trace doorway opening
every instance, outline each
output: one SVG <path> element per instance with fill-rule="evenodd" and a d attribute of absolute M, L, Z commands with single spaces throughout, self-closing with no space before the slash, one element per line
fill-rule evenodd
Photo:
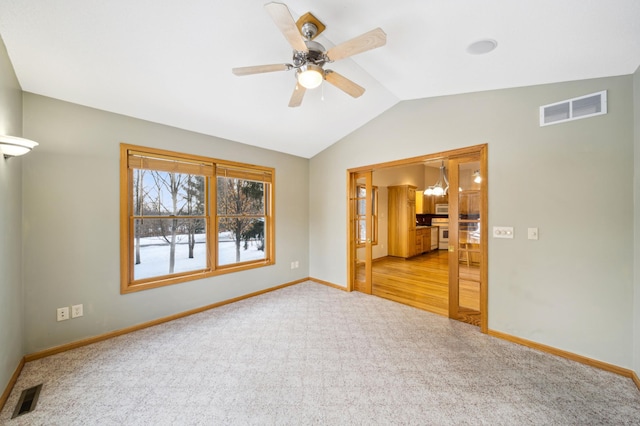
<path fill-rule="evenodd" d="M 358 168 L 349 170 L 349 261 L 348 265 L 349 289 L 382 297 L 476 325 L 485 334 L 488 329 L 487 306 L 488 295 L 487 288 L 488 263 L 487 250 L 487 144 Z M 444 194 L 433 195 L 432 185 L 441 180 L 444 171 L 443 187 L 448 185 Z"/>

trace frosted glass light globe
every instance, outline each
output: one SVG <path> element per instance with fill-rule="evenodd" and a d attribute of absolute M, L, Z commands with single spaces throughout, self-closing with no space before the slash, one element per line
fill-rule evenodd
<path fill-rule="evenodd" d="M 310 64 L 305 67 L 297 73 L 297 79 L 299 84 L 308 89 L 312 89 L 318 87 L 322 82 L 324 78 L 323 76 L 322 69 L 318 66 Z"/>

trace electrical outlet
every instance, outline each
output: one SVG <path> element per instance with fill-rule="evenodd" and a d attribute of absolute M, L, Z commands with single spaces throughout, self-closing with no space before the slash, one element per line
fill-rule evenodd
<path fill-rule="evenodd" d="M 291 269 L 295 269 L 295 262 L 292 261 L 291 264 Z"/>
<path fill-rule="evenodd" d="M 71 310 L 71 317 L 73 318 L 82 317 L 83 315 L 83 305 L 81 304 L 77 304 L 79 305 L 72 305 Z"/>
<path fill-rule="evenodd" d="M 61 308 L 58 308 L 57 311 L 57 321 L 61 321 L 68 320 L 69 318 L 69 307 L 65 307 Z"/>
<path fill-rule="evenodd" d="M 295 262 L 295 267 L 294 267 L 295 269 L 299 268 L 299 261 L 295 261 L 294 264 Z"/>

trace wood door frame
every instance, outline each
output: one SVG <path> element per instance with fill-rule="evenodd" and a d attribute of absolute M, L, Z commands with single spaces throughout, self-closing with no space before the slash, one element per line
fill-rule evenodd
<path fill-rule="evenodd" d="M 480 169 L 483 180 L 480 220 L 481 233 L 486 237 L 481 240 L 481 258 L 480 273 L 481 277 L 480 294 L 480 313 L 481 317 L 480 332 L 488 333 L 488 234 L 488 143 L 478 145 L 430 154 L 382 163 L 347 169 L 347 258 L 347 291 L 353 291 L 354 278 L 352 265 L 355 260 L 355 248 L 352 242 L 352 233 L 353 213 L 350 200 L 352 196 L 353 176 L 358 173 L 400 166 L 409 166 L 424 162 L 461 156 L 480 155 Z"/>

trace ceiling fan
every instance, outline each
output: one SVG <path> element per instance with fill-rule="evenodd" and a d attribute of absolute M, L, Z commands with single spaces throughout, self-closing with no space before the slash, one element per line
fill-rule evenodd
<path fill-rule="evenodd" d="M 286 4 L 272 2 L 265 5 L 267 11 L 293 49 L 293 63 L 263 65 L 233 68 L 232 72 L 238 76 L 296 69 L 296 85 L 289 103 L 289 107 L 295 107 L 300 106 L 306 90 L 317 87 L 325 80 L 356 99 L 365 92 L 364 88 L 336 72 L 329 69 L 324 69 L 324 65 L 345 58 L 382 46 L 386 44 L 386 35 L 382 29 L 377 28 L 327 50 L 319 43 L 312 40 L 325 30 L 325 25 L 310 13 L 306 13 L 295 22 Z"/>

